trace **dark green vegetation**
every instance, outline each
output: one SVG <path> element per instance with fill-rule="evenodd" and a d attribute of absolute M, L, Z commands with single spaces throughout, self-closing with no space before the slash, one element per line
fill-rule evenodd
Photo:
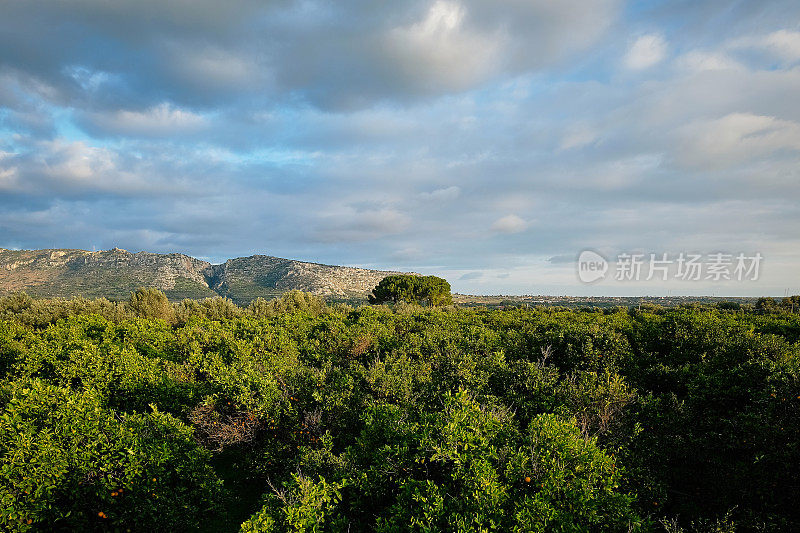
<path fill-rule="evenodd" d="M 800 316 L 778 306 L 769 311 L 717 308 L 602 310 L 423 308 L 411 305 L 350 307 L 329 306 L 317 297 L 295 292 L 273 301 L 256 300 L 245 310 L 224 299 L 170 303 L 157 291 L 140 291 L 125 304 L 99 300 L 34 300 L 18 294 L 0 299 L 0 526 L 3 530 L 122 531 L 599 531 L 796 531 L 800 529 Z"/>
<path fill-rule="evenodd" d="M 399 302 L 412 303 L 429 306 L 438 306 L 452 304 L 451 289 L 450 285 L 445 279 L 435 276 L 399 275 L 391 275 L 382 279 L 369 296 L 369 303 L 378 304 L 390 302 L 395 303 Z"/>

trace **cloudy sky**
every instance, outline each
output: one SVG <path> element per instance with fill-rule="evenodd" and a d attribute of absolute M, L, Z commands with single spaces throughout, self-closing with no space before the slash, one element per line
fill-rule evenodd
<path fill-rule="evenodd" d="M 476 293 L 781 295 L 800 292 L 800 4 L 795 0 L 688 0 L 625 2 L 614 0 L 414 0 L 393 3 L 370 0 L 175 0 L 1 0 L 0 5 L 0 247 L 106 249 L 117 246 L 133 251 L 181 252 L 213 261 L 259 253 L 326 263 L 409 270 L 445 276 L 457 291 Z M 612 259 L 621 252 L 763 254 L 759 281 L 660 281 L 580 283 L 574 260 L 586 248 Z"/>

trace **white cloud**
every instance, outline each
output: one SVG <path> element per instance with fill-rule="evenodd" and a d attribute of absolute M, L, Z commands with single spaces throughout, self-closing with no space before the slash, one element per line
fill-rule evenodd
<path fill-rule="evenodd" d="M 681 56 L 676 60 L 676 64 L 683 69 L 692 72 L 700 72 L 743 69 L 743 66 L 731 57 L 721 52 L 709 52 L 696 50 L 687 53 Z"/>
<path fill-rule="evenodd" d="M 492 230 L 499 233 L 506 233 L 510 234 L 522 232 L 527 228 L 528 224 L 525 220 L 515 214 L 510 214 L 495 221 L 491 226 Z"/>
<path fill-rule="evenodd" d="M 177 108 L 166 102 L 142 111 L 119 110 L 114 112 L 100 113 L 99 112 L 87 114 L 84 119 L 89 122 L 90 127 L 112 133 L 132 136 L 157 137 L 196 132 L 206 126 L 206 120 L 202 116 L 187 110 Z"/>
<path fill-rule="evenodd" d="M 592 144 L 598 140 L 598 133 L 592 128 L 585 126 L 581 126 L 571 130 L 565 134 L 561 141 L 559 148 L 562 150 L 566 150 L 583 147 Z"/>
<path fill-rule="evenodd" d="M 89 182 L 95 178 L 114 169 L 114 153 L 105 149 L 92 147 L 83 142 L 65 143 L 57 141 L 52 143 L 45 143 L 46 149 L 50 149 L 51 153 L 46 162 L 46 174 L 54 179 L 69 182 Z"/>
<path fill-rule="evenodd" d="M 659 63 L 665 58 L 667 51 L 667 44 L 664 38 L 658 34 L 648 34 L 640 37 L 630 46 L 624 58 L 624 62 L 627 67 L 634 70 L 639 70 L 649 68 Z"/>
<path fill-rule="evenodd" d="M 682 139 L 681 148 L 678 155 L 687 164 L 704 167 L 726 167 L 740 164 L 750 159 L 765 156 L 782 149 L 800 151 L 800 123 L 751 113 L 732 113 L 717 119 L 694 122 L 680 129 Z"/>
<path fill-rule="evenodd" d="M 12 157 L 14 154 L 8 152 L 0 151 L 0 190 L 16 188 L 18 176 L 17 175 L 17 168 L 13 163 Z M 8 163 L 5 162 L 6 159 L 10 159 Z"/>
<path fill-rule="evenodd" d="M 796 31 L 780 30 L 766 36 L 764 40 L 764 46 L 772 51 L 787 62 L 794 62 L 800 60 L 800 32 Z"/>
<path fill-rule="evenodd" d="M 84 195 L 88 192 L 98 192 L 121 197 L 157 195 L 187 194 L 187 190 L 182 184 L 179 176 L 165 176 L 150 161 L 128 158 L 111 148 L 94 146 L 83 141 L 70 141 L 59 138 L 51 141 L 38 141 L 33 143 L 29 152 L 14 155 L 0 160 L 0 174 L 6 158 L 10 161 L 8 167 L 14 170 L 3 185 L 7 191 L 50 197 L 70 197 Z"/>
<path fill-rule="evenodd" d="M 408 26 L 394 29 L 387 36 L 387 48 L 401 71 L 409 73 L 424 73 L 431 78 L 428 83 L 433 83 L 457 90 L 461 90 L 488 76 L 495 69 L 500 67 L 498 56 L 502 46 L 502 39 L 500 35 L 481 34 L 464 27 L 466 9 L 455 1 L 437 0 L 429 9 L 424 19 Z"/>
<path fill-rule="evenodd" d="M 800 61 L 800 31 L 795 31 L 783 29 L 768 34 L 751 36 L 736 39 L 727 44 L 730 49 L 753 49 L 765 51 L 785 63 L 789 64 Z"/>
<path fill-rule="evenodd" d="M 461 190 L 458 186 L 452 186 L 445 188 L 437 189 L 431 192 L 426 192 L 420 193 L 420 197 L 424 200 L 429 201 L 436 201 L 441 202 L 454 200 L 459 197 Z"/>

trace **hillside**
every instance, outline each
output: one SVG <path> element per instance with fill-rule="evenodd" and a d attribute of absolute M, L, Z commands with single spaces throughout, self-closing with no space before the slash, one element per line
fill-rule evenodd
<path fill-rule="evenodd" d="M 89 251 L 73 249 L 20 250 L 0 249 L 0 292 L 25 291 L 33 295 L 47 297 L 106 297 L 112 299 L 125 299 L 136 287 L 146 286 L 160 288 L 172 300 L 209 297 L 220 295 L 230 298 L 238 304 L 243 305 L 258 297 L 273 298 L 289 290 L 298 289 L 332 299 L 363 299 L 380 280 L 391 272 L 310 263 L 262 255 L 231 259 L 219 266 L 181 254 L 133 253 L 116 248 L 107 251 Z"/>

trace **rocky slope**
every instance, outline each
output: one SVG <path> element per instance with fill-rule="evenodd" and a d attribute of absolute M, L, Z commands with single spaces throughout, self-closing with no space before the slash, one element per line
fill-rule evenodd
<path fill-rule="evenodd" d="M 70 249 L 26 250 L 12 250 L 0 249 L 0 292 L 24 291 L 34 295 L 52 297 L 67 297 L 76 296 L 126 299 L 131 291 L 141 286 L 156 287 L 164 291 L 170 299 L 199 298 L 221 295 L 230 298 L 240 305 L 246 304 L 257 297 L 272 298 L 294 288 L 334 299 L 363 299 L 381 279 L 392 272 L 317 264 L 261 255 L 232 259 L 220 265 L 215 265 L 181 254 L 133 253 L 116 248 L 111 250 L 94 252 Z"/>
<path fill-rule="evenodd" d="M 350 299 L 365 298 L 383 277 L 397 272 L 391 272 L 309 263 L 263 255 L 256 255 L 248 257 L 232 259 L 220 265 L 210 266 L 209 285 L 214 291 L 235 301 L 249 301 L 259 296 L 267 298 L 275 297 L 287 291 L 296 289 L 335 299 Z"/>

